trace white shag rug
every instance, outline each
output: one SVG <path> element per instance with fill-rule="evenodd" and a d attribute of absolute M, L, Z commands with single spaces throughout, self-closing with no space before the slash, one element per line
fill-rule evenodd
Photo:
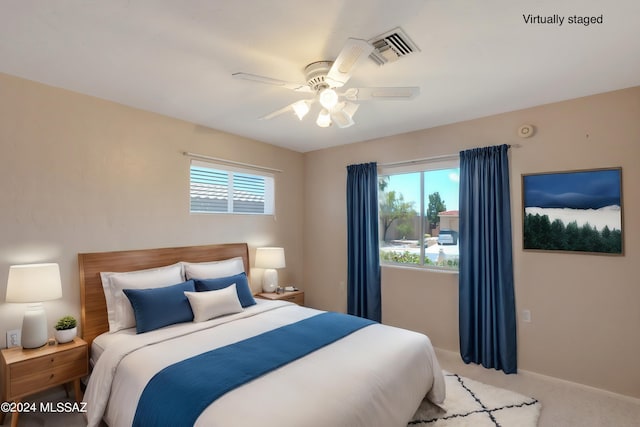
<path fill-rule="evenodd" d="M 439 407 L 424 399 L 408 426 L 450 427 L 459 426 L 482 427 L 486 426 L 497 427 L 536 427 L 542 405 L 535 399 L 507 390 L 478 382 L 452 373 L 444 372 L 446 385 L 446 399 Z"/>

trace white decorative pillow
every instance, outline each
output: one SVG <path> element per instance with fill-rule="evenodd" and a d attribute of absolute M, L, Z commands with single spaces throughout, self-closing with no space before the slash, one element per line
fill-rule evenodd
<path fill-rule="evenodd" d="M 225 289 L 201 292 L 193 292 L 185 291 L 184 293 L 188 298 L 194 317 L 194 322 L 201 322 L 225 315 L 229 314 L 238 313 L 243 310 L 236 291 L 236 283 L 224 288 Z"/>
<path fill-rule="evenodd" d="M 243 257 L 236 257 L 230 259 L 210 262 L 196 263 L 182 262 L 187 280 L 194 279 L 212 279 L 231 276 L 245 272 L 244 268 Z"/>
<path fill-rule="evenodd" d="M 109 332 L 113 333 L 122 329 L 130 328 L 135 326 L 135 317 L 130 302 L 123 292 L 122 289 L 147 289 L 164 287 L 184 282 L 183 268 L 180 262 L 172 265 L 158 268 L 119 273 L 115 272 L 102 272 L 100 273 L 106 300 L 109 326 Z"/>

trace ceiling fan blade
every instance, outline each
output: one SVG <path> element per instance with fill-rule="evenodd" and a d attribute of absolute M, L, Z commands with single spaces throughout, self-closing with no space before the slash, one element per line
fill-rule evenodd
<path fill-rule="evenodd" d="M 360 60 L 369 56 L 374 48 L 371 44 L 364 40 L 349 38 L 334 62 L 325 79 L 326 82 L 332 87 L 342 87 L 350 78 L 352 72 Z"/>
<path fill-rule="evenodd" d="M 233 78 L 239 79 L 277 86 L 285 88 L 299 92 L 314 92 L 307 84 L 303 83 L 288 82 L 281 80 L 263 76 L 240 72 L 231 74 Z"/>
<path fill-rule="evenodd" d="M 415 98 L 420 92 L 420 87 L 371 87 L 367 88 L 349 88 L 343 95 L 345 98 L 351 101 L 376 100 L 409 100 Z"/>
<path fill-rule="evenodd" d="M 273 118 L 288 112 L 292 112 L 296 114 L 300 120 L 308 113 L 310 107 L 314 100 L 303 99 L 295 102 L 284 107 L 259 118 L 261 120 L 269 120 Z M 304 104 L 306 107 L 304 111 L 300 111 L 300 109 Z"/>
<path fill-rule="evenodd" d="M 269 120 L 275 117 L 290 111 L 293 112 L 293 104 L 290 104 L 282 108 L 259 118 L 261 120 Z"/>

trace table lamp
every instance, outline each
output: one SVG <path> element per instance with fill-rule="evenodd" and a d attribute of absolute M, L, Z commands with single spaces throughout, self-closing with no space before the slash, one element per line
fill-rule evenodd
<path fill-rule="evenodd" d="M 48 339 L 48 334 L 46 314 L 42 302 L 62 298 L 62 291 L 59 266 L 55 263 L 16 265 L 10 267 L 8 278 L 6 294 L 6 302 L 15 303 L 29 303 L 24 314 L 21 334 L 22 348 L 36 348 L 45 345 Z"/>
<path fill-rule="evenodd" d="M 257 249 L 256 256 L 255 267 L 265 269 L 262 282 L 262 288 L 264 292 L 275 292 L 278 286 L 278 274 L 276 269 L 286 267 L 285 260 L 284 249 L 277 247 L 263 247 Z"/>

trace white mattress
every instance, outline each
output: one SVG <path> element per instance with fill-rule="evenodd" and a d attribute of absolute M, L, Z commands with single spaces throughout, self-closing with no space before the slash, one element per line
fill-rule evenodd
<path fill-rule="evenodd" d="M 94 339 L 91 346 L 91 350 L 90 359 L 91 366 L 92 368 L 105 350 L 110 344 L 119 341 L 121 335 L 135 335 L 136 333 L 135 328 L 130 328 L 128 329 L 122 330 L 115 333 L 109 333 L 107 332 L 100 335 Z"/>
<path fill-rule="evenodd" d="M 114 333 L 106 332 L 94 338 L 91 348 L 90 361 L 92 368 L 108 346 L 110 346 L 127 339 L 132 339 L 127 337 L 136 336 L 136 328 L 129 328 L 118 331 Z M 185 323 L 173 325 L 163 329 L 174 330 L 178 334 L 193 329 L 193 323 Z M 245 313 L 251 313 L 258 310 L 262 310 L 261 305 L 270 303 L 268 300 L 256 299 L 256 305 L 244 309 Z M 221 320 L 226 320 L 232 316 L 228 316 L 223 319 L 214 320 L 208 323 L 213 324 L 217 323 Z M 243 317 L 243 315 L 233 316 L 233 318 Z"/>
<path fill-rule="evenodd" d="M 429 339 L 424 335 L 383 325 L 376 324 L 357 331 L 340 340 L 225 394 L 210 405 L 198 418 L 196 425 L 214 427 L 279 426 L 386 427 L 405 426 L 425 396 L 437 403 L 444 401 L 444 380 Z M 137 401 L 150 378 L 166 366 L 193 355 L 248 338 L 319 313 L 315 310 L 280 301 L 260 301 L 258 305 L 247 308 L 244 312 L 202 323 L 186 323 L 143 334 L 121 333 L 99 338 L 96 347 L 103 351 L 97 360 L 85 394 L 89 425 L 98 425 L 102 417 L 111 426 L 130 426 L 135 414 Z"/>

